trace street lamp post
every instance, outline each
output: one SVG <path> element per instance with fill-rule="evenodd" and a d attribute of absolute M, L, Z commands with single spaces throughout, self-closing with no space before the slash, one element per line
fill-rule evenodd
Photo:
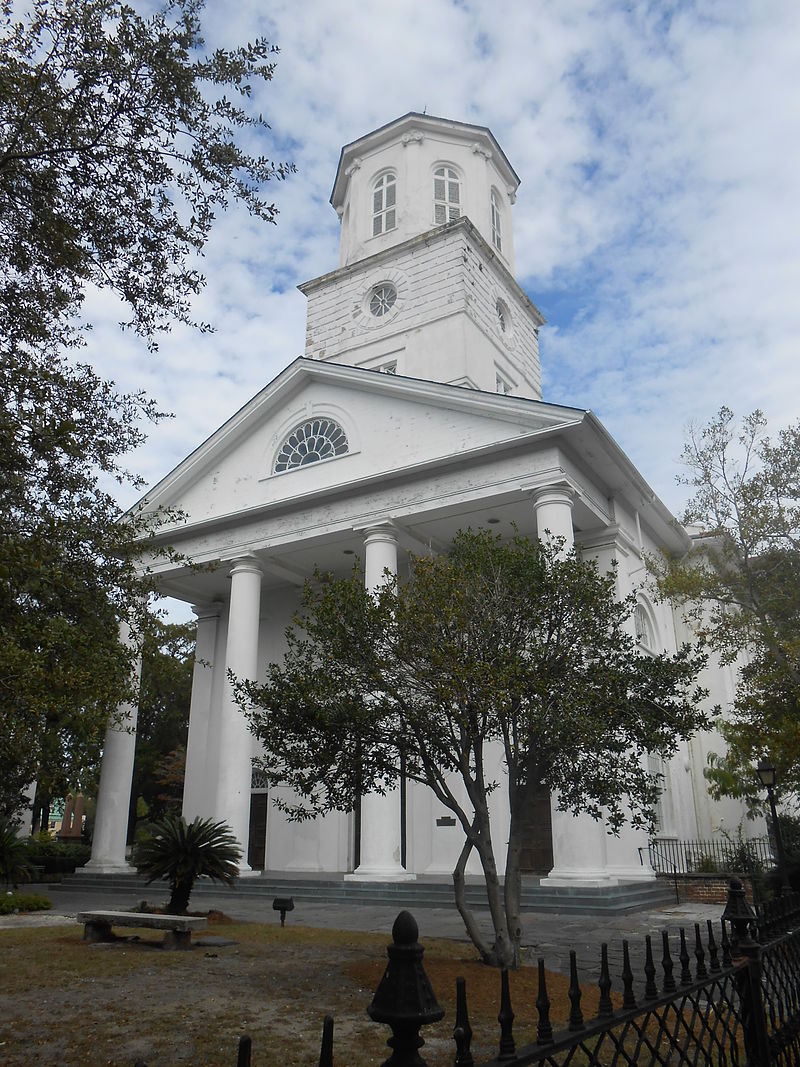
<path fill-rule="evenodd" d="M 758 764 L 757 773 L 762 786 L 766 788 L 770 805 L 780 881 L 779 894 L 790 889 L 783 841 L 779 821 L 774 798 L 774 787 L 776 783 L 776 768 L 766 760 L 761 759 Z"/>

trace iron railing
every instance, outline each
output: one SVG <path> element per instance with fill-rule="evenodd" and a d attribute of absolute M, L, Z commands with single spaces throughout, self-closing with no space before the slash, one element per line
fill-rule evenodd
<path fill-rule="evenodd" d="M 647 848 L 650 862 L 654 870 L 661 873 L 678 874 L 702 873 L 709 874 L 747 873 L 752 874 L 771 868 L 775 865 L 772 847 L 769 838 L 765 837 L 739 840 L 711 839 L 705 840 L 653 839 Z"/>
<path fill-rule="evenodd" d="M 499 1047 L 496 1058 L 476 1064 L 471 1051 L 472 1037 L 464 978 L 457 979 L 457 1007 L 453 1036 L 456 1049 L 453 1067 L 495 1067 L 543 1064 L 552 1067 L 660 1067 L 713 1064 L 718 1067 L 796 1067 L 800 1062 L 800 896 L 792 893 L 750 909 L 740 880 L 732 878 L 728 901 L 720 923 L 695 924 L 692 934 L 681 928 L 676 938 L 663 931 L 656 951 L 651 935 L 644 938 L 643 953 L 634 954 L 628 941 L 622 941 L 621 988 L 613 989 L 607 944 L 601 945 L 598 1008 L 595 1018 L 585 1019 L 576 953 L 570 951 L 569 1021 L 559 1033 L 552 1029 L 544 959 L 538 959 L 537 1025 L 535 1041 L 518 1048 L 508 970 L 500 971 Z M 384 994 L 381 1017 L 393 1028 L 391 1067 L 425 1066 L 417 1051 L 424 1043 L 418 1034 L 422 1023 L 442 1016 L 422 966 L 422 948 L 416 941 L 416 925 L 409 913 L 401 913 L 393 928 L 394 945 L 389 947 L 390 962 L 380 988 L 393 990 L 388 1002 Z M 333 1067 L 333 1018 L 325 1017 L 319 1067 Z M 236 1067 L 251 1067 L 251 1038 L 240 1038 Z M 396 1004 L 396 1018 L 387 1019 L 386 1004 Z M 415 990 L 425 990 L 414 1016 Z M 642 962 L 631 963 L 636 954 Z"/>

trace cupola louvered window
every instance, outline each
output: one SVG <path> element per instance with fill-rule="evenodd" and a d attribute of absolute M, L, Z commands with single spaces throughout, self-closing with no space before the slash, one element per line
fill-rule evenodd
<path fill-rule="evenodd" d="M 290 433 L 279 451 L 275 462 L 274 473 L 279 473 L 316 462 L 345 454 L 349 451 L 347 436 L 341 426 L 333 420 L 325 418 L 315 418 L 302 423 Z"/>
<path fill-rule="evenodd" d="M 491 215 L 491 230 L 492 242 L 498 251 L 502 251 L 501 215 L 499 198 L 496 190 L 492 189 L 490 201 Z"/>
<path fill-rule="evenodd" d="M 373 237 L 396 228 L 396 175 L 390 172 L 383 175 L 376 181 L 373 187 L 372 218 L 372 231 Z"/>
<path fill-rule="evenodd" d="M 460 218 L 462 213 L 461 206 L 461 199 L 460 180 L 457 173 L 450 167 L 444 166 L 437 169 L 434 174 L 434 223 L 439 226 Z"/>

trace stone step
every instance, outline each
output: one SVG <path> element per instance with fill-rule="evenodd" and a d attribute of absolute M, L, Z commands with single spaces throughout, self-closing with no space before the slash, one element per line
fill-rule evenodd
<path fill-rule="evenodd" d="M 454 907 L 452 883 L 444 882 L 354 882 L 335 879 L 260 876 L 243 878 L 231 889 L 205 879 L 198 880 L 193 896 L 224 895 L 247 899 L 292 896 L 297 900 L 318 903 L 342 903 L 408 907 Z M 558 913 L 608 915 L 663 906 L 675 900 L 671 891 L 658 883 L 632 883 L 607 887 L 549 887 L 540 885 L 538 879 L 525 879 L 523 883 L 520 900 L 522 910 Z M 77 874 L 48 889 L 57 893 L 60 887 L 70 891 L 80 888 L 88 893 L 97 892 L 123 893 L 135 897 L 164 888 L 158 883 L 148 884 L 142 876 Z M 480 882 L 466 885 L 465 893 L 467 902 L 473 908 L 488 907 L 484 887 Z"/>

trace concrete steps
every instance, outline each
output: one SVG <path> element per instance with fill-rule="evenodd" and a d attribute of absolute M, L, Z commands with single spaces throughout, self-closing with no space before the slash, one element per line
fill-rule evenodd
<path fill-rule="evenodd" d="M 405 908 L 454 908 L 453 886 L 449 881 L 381 882 L 347 882 L 341 877 L 304 877 L 290 874 L 278 876 L 268 873 L 260 876 L 241 878 L 235 887 L 228 888 L 201 877 L 196 884 L 192 897 L 231 895 L 232 899 L 272 898 L 278 896 L 291 896 L 298 900 L 320 903 L 336 903 L 381 905 Z M 617 915 L 633 911 L 658 908 L 674 902 L 673 892 L 661 882 L 635 883 L 605 887 L 548 887 L 540 885 L 536 877 L 524 877 L 520 904 L 524 912 L 546 912 L 579 915 Z M 125 894 L 137 900 L 158 887 L 158 883 L 147 884 L 145 879 L 137 875 L 105 875 L 76 873 L 59 884 L 66 890 Z M 467 884 L 466 902 L 473 908 L 487 908 L 485 889 L 480 880 Z M 48 892 L 58 893 L 59 885 L 48 886 Z"/>

